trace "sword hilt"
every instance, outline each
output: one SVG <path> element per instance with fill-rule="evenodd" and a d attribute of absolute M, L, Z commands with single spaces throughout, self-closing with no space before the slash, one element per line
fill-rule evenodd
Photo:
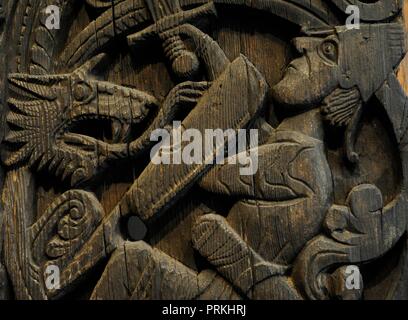
<path fill-rule="evenodd" d="M 184 80 L 188 80 L 194 77 L 198 72 L 200 68 L 199 60 L 194 52 L 187 49 L 183 40 L 177 32 L 177 28 L 184 24 L 197 24 L 201 21 L 211 17 L 216 16 L 217 12 L 214 3 L 210 2 L 189 10 L 175 12 L 172 14 L 159 14 L 159 10 L 154 6 L 152 1 L 148 1 L 147 3 L 153 19 L 155 23 L 140 32 L 128 36 L 128 44 L 131 46 L 136 46 L 140 43 L 158 36 L 161 40 L 165 55 L 170 61 L 172 69 L 176 76 Z M 173 11 L 177 11 L 176 7 L 173 2 Z M 172 3 L 166 1 L 167 5 Z M 162 36 L 165 32 L 166 36 Z M 163 9 L 161 6 L 159 9 Z"/>
<path fill-rule="evenodd" d="M 184 80 L 188 80 L 193 78 L 198 72 L 200 67 L 200 63 L 195 53 L 194 53 L 187 49 L 183 41 L 179 35 L 174 35 L 163 40 L 163 48 L 166 58 L 168 58 L 172 65 L 172 69 L 176 76 Z"/>

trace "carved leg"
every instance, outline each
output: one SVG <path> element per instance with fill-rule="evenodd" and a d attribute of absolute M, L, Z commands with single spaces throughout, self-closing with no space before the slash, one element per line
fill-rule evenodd
<path fill-rule="evenodd" d="M 287 267 L 271 263 L 266 261 L 253 250 L 234 230 L 223 217 L 214 214 L 210 214 L 199 218 L 193 230 L 193 245 L 200 253 L 204 257 L 227 279 L 246 294 L 257 283 L 273 276 L 285 274 Z"/>
<path fill-rule="evenodd" d="M 230 285 L 215 273 L 210 271 L 205 271 L 199 274 L 193 270 L 188 268 L 182 264 L 159 250 L 153 248 L 144 242 L 131 243 L 127 242 L 119 249 L 114 253 L 92 295 L 90 299 L 107 299 L 114 300 L 123 299 L 158 300 L 162 299 L 167 300 L 175 299 L 180 300 L 203 299 L 235 299 L 239 298 Z"/>

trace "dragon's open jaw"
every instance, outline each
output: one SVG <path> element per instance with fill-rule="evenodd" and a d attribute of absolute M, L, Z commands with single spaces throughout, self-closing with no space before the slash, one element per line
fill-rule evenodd
<path fill-rule="evenodd" d="M 92 80 L 87 81 L 75 79 L 70 76 L 59 75 L 53 76 L 34 76 L 23 74 L 12 74 L 9 79 L 13 93 L 17 93 L 18 98 L 10 98 L 9 102 L 21 113 L 26 114 L 25 109 L 31 105 L 54 103 L 61 109 L 61 122 L 55 130 L 57 137 L 72 136 L 81 136 L 85 138 L 93 138 L 111 143 L 122 143 L 131 140 L 131 134 L 135 126 L 142 126 L 153 110 L 157 110 L 159 103 L 155 98 L 137 90 L 102 81 Z M 71 99 L 67 100 L 62 93 L 72 89 Z"/>
<path fill-rule="evenodd" d="M 89 143 L 96 140 L 104 142 L 108 144 L 121 144 L 128 143 L 136 138 L 135 133 L 141 131 L 139 128 L 144 128 L 147 124 L 153 113 L 158 110 L 159 102 L 154 98 L 140 91 L 100 81 L 92 81 L 74 84 L 74 102 L 72 108 L 68 108 L 64 110 L 63 118 L 64 122 L 57 132 L 57 136 L 62 138 L 64 142 L 69 144 L 73 139 L 80 138 Z M 81 90 L 82 94 L 88 90 L 88 97 L 79 99 L 75 95 L 75 90 Z"/>
<path fill-rule="evenodd" d="M 7 120 L 10 130 L 5 140 L 10 147 L 4 162 L 8 165 L 16 165 L 28 159 L 31 166 L 42 168 L 46 165 L 66 177 L 71 177 L 72 183 L 91 179 L 104 165 L 103 160 L 109 157 L 109 153 L 114 153 L 116 158 L 127 156 L 127 144 L 137 137 L 137 133 L 147 125 L 158 109 L 159 103 L 154 97 L 138 90 L 94 79 L 89 73 L 87 68 L 82 67 L 71 74 L 39 76 L 24 74 L 10 74 L 9 79 L 10 96 L 9 100 L 10 110 L 7 116 Z"/>

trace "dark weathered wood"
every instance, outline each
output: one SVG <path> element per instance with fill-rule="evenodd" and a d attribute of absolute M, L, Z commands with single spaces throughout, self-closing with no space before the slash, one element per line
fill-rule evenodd
<path fill-rule="evenodd" d="M 251 0 L 85 0 L 5 0 L 0 3 L 0 100 L 1 124 L 0 299 L 57 299 L 71 297 L 110 299 L 408 299 L 407 279 L 408 141 L 407 96 L 398 79 L 405 79 L 405 68 L 396 73 L 407 50 L 402 12 L 403 1 L 383 0 L 371 4 L 365 1 Z M 171 130 L 174 122 L 180 124 L 180 134 L 190 129 L 203 136 L 208 128 L 229 132 L 202 152 L 204 162 L 157 164 L 154 160 L 157 130 Z M 225 152 L 229 143 L 242 136 L 242 130 L 258 132 L 258 140 L 247 142 L 223 163 L 215 163 Z M 345 26 L 349 4 L 359 6 L 361 22 L 357 30 Z M 244 176 L 239 159 L 255 154 L 257 171 Z M 60 8 L 60 29 L 49 29 L 50 4 Z M 56 271 L 57 286 L 49 286 L 50 270 Z M 359 285 L 350 287 L 350 269 Z M 177 156 L 177 145 L 169 149 L 170 156 Z M 180 141 L 180 148 L 191 146 L 188 141 Z M 95 270 L 102 270 L 97 280 Z"/>

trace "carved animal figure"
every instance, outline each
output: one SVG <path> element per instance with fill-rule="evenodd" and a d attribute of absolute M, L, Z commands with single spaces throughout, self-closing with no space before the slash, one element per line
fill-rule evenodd
<path fill-rule="evenodd" d="M 4 161 L 11 171 L 28 165 L 31 170 L 42 170 L 64 179 L 68 179 L 72 186 L 87 182 L 106 169 L 115 161 L 127 158 L 135 158 L 153 143 L 150 138 L 152 131 L 169 125 L 181 107 L 186 108 L 193 106 L 208 87 L 208 82 L 187 82 L 177 85 L 168 95 L 162 105 L 153 97 L 138 90 L 95 79 L 90 72 L 104 58 L 103 54 L 94 58 L 72 73 L 42 76 L 36 76 L 24 74 L 11 74 L 9 78 L 13 93 L 9 100 L 11 109 L 7 116 L 10 130 L 6 138 L 8 148 L 4 156 Z M 12 282 L 18 290 L 18 297 L 22 299 L 45 299 L 49 293 L 44 287 L 43 275 L 49 263 L 54 263 L 63 268 L 69 264 L 101 222 L 103 215 L 101 206 L 93 194 L 76 190 L 65 192 L 49 206 L 46 213 L 36 223 L 17 224 L 22 215 L 27 215 L 27 211 L 15 210 L 5 218 L 6 238 L 5 250 L 11 254 L 4 259 L 11 272 Z M 108 140 L 84 130 L 76 132 L 77 126 L 84 127 L 88 120 L 103 121 L 111 121 L 112 133 Z M 151 123 L 137 139 L 131 136 L 132 127 L 137 126 L 149 118 Z M 34 274 L 15 271 L 20 270 L 22 265 L 29 266 L 34 270 Z M 32 244 L 41 239 L 38 245 Z M 53 234 L 58 229 L 58 235 Z"/>
<path fill-rule="evenodd" d="M 121 151 L 115 144 L 102 141 L 103 137 L 95 137 L 75 132 L 80 125 L 86 126 L 86 121 L 93 120 L 109 120 L 112 126 L 112 141 L 123 142 L 129 138 L 131 127 L 142 123 L 153 109 L 158 107 L 159 103 L 155 98 L 143 92 L 133 89 L 94 79 L 90 72 L 103 60 L 103 55 L 99 55 L 88 62 L 70 74 L 35 76 L 24 74 L 13 74 L 8 77 L 13 89 L 14 97 L 8 98 L 11 109 L 6 118 L 11 130 L 5 139 L 10 148 L 4 163 L 9 166 L 16 166 L 25 161 L 37 170 L 46 169 L 63 179 L 68 178 L 73 186 L 91 178 L 104 168 L 112 154 Z"/>
<path fill-rule="evenodd" d="M 72 186 L 89 181 L 108 167 L 113 161 L 137 156 L 151 144 L 150 135 L 155 129 L 162 128 L 171 122 L 178 108 L 193 104 L 208 86 L 206 83 L 183 83 L 171 91 L 161 108 L 159 100 L 144 92 L 97 79 L 90 73 L 106 56 L 102 54 L 97 56 L 70 74 L 62 74 L 41 76 L 24 74 L 11 74 L 9 79 L 14 95 L 8 99 L 11 109 L 7 116 L 7 121 L 10 126 L 10 130 L 5 140 L 9 148 L 4 161 L 7 166 L 17 166 L 26 162 L 35 170 L 46 170 L 63 179 L 68 179 Z M 107 132 L 107 137 L 96 135 L 86 128 L 87 120 L 102 123 L 107 122 L 111 125 L 111 132 Z M 139 138 L 132 137 L 132 131 L 148 120 L 152 123 Z M 79 133 L 77 128 L 83 128 Z"/>

